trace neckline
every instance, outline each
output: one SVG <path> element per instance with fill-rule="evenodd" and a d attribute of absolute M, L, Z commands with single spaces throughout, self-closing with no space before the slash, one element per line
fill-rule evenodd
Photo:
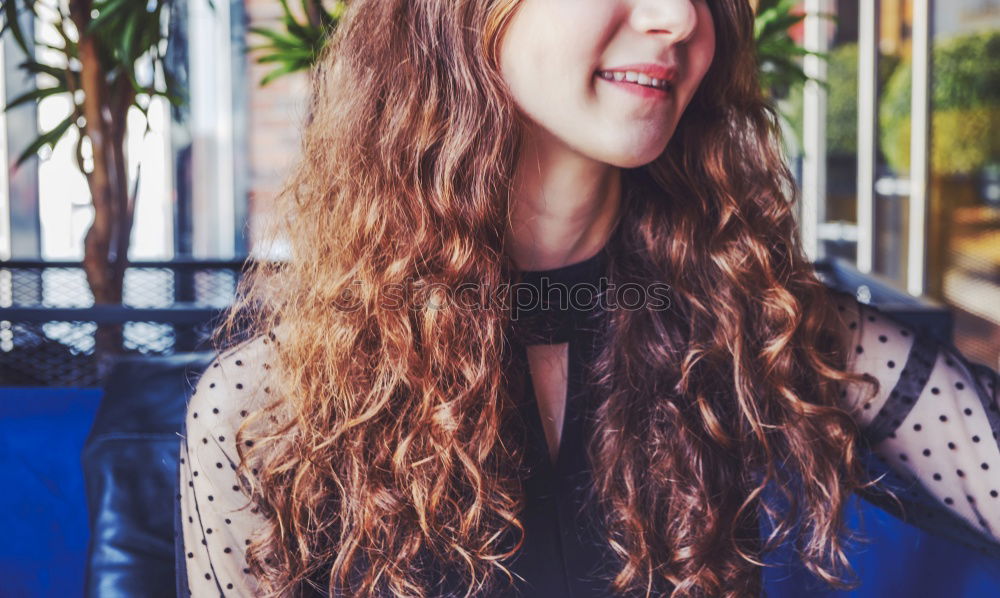
<path fill-rule="evenodd" d="M 570 341 L 586 323 L 587 318 L 602 309 L 598 295 L 604 291 L 600 281 L 605 276 L 609 247 L 607 242 L 596 253 L 587 258 L 554 268 L 516 271 L 512 297 L 514 302 L 511 313 L 516 316 L 513 323 L 517 336 L 523 344 L 557 344 Z M 591 291 L 585 292 L 578 291 L 579 285 L 589 285 Z"/>
<path fill-rule="evenodd" d="M 553 268 L 543 269 L 518 269 L 517 271 L 524 277 L 539 278 L 543 276 L 556 277 L 560 279 L 571 279 L 584 278 L 583 274 L 592 273 L 596 270 L 598 266 L 602 266 L 606 263 L 608 248 L 608 243 L 605 243 L 596 253 L 587 258 L 574 262 Z"/>

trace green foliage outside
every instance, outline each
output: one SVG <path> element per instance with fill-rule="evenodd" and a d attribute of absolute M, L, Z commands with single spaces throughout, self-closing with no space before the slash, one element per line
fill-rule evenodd
<path fill-rule="evenodd" d="M 857 44 L 842 44 L 830 52 L 827 64 L 827 150 L 829 154 L 854 155 L 857 151 L 857 117 L 858 67 L 859 52 Z M 790 94 L 785 111 L 797 138 L 801 140 L 803 133 L 803 92 L 800 86 Z M 900 62 L 898 57 L 887 55 L 880 55 L 878 68 L 880 85 L 884 86 Z"/>
<path fill-rule="evenodd" d="M 965 174 L 978 172 L 989 164 L 1000 162 L 1000 62 L 993 57 L 1000 56 L 1000 30 L 960 36 L 937 42 L 933 54 L 932 163 L 937 174 Z M 894 56 L 880 55 L 879 60 L 879 79 L 882 95 L 879 107 L 879 148 L 887 164 L 898 172 L 907 172 L 909 168 L 911 91 L 911 64 Z M 830 51 L 827 76 L 827 150 L 832 155 L 855 155 L 857 151 L 857 82 L 858 48 L 857 44 L 844 44 Z M 800 86 L 794 89 L 785 103 L 784 111 L 797 138 L 802 139 L 802 90 Z"/>
<path fill-rule="evenodd" d="M 933 51 L 932 128 L 931 158 L 935 173 L 952 175 L 978 172 L 989 164 L 1000 162 L 1000 59 L 1000 32 L 995 30 L 959 36 L 938 42 Z M 889 81 L 880 106 L 880 139 L 888 164 L 897 171 L 906 172 L 910 166 L 910 114 L 911 64 L 907 61 L 900 65 Z"/>

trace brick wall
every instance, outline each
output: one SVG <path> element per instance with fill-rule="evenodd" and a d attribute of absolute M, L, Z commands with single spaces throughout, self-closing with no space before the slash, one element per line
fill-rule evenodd
<path fill-rule="evenodd" d="M 259 81 L 274 68 L 273 64 L 257 64 L 256 59 L 261 52 L 251 52 L 249 58 L 248 94 L 249 98 L 249 128 L 248 135 L 251 184 L 249 202 L 249 248 L 253 251 L 261 230 L 260 221 L 266 215 L 299 153 L 300 127 L 304 118 L 308 86 L 305 73 L 298 73 L 282 76 L 261 87 Z M 244 0 L 250 27 L 265 27 L 284 31 L 281 25 L 282 9 L 278 0 Z M 256 46 L 264 43 L 264 38 L 254 33 L 249 33 L 248 46 Z M 299 3 L 289 2 L 293 10 Z"/>

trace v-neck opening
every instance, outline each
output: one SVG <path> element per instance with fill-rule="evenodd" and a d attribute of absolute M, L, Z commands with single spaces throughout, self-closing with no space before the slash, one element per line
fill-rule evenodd
<path fill-rule="evenodd" d="M 598 252 L 587 258 L 558 268 L 522 271 L 514 277 L 513 295 L 517 302 L 512 308 L 512 343 L 518 346 L 519 359 L 523 368 L 523 385 L 520 390 L 525 407 L 522 413 L 531 439 L 530 454 L 534 469 L 546 473 L 546 478 L 556 479 L 574 475 L 577 469 L 585 466 L 579 454 L 584 443 L 584 428 L 587 408 L 582 391 L 583 359 L 581 344 L 589 343 L 596 324 L 595 317 L 604 312 L 605 277 L 610 260 L 609 245 L 605 244 Z M 534 345 L 554 345 L 567 343 L 566 356 L 566 381 L 563 393 L 563 416 L 558 428 L 558 437 L 553 458 L 543 412 L 536 390 L 527 348 Z M 564 486 L 555 484 L 550 487 L 554 491 Z"/>
<path fill-rule="evenodd" d="M 575 441 L 578 437 L 575 429 L 578 407 L 574 398 L 576 391 L 576 371 L 579 366 L 577 362 L 578 340 L 571 337 L 567 342 L 566 357 L 566 382 L 564 394 L 563 416 L 559 428 L 554 461 L 550 455 L 549 440 L 546 434 L 542 411 L 534 386 L 534 380 L 527 354 L 527 347 L 523 345 L 520 348 L 524 372 L 524 387 L 522 391 L 528 414 L 532 431 L 535 461 L 541 462 L 548 473 L 565 473 L 566 449 L 567 443 Z"/>

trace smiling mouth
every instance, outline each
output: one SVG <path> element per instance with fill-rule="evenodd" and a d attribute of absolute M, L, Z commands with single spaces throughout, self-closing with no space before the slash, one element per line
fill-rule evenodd
<path fill-rule="evenodd" d="M 597 71 L 597 76 L 610 82 L 625 83 L 631 83 L 638 86 L 669 92 L 673 92 L 673 83 L 667 80 L 654 78 L 648 76 L 634 71 Z"/>

